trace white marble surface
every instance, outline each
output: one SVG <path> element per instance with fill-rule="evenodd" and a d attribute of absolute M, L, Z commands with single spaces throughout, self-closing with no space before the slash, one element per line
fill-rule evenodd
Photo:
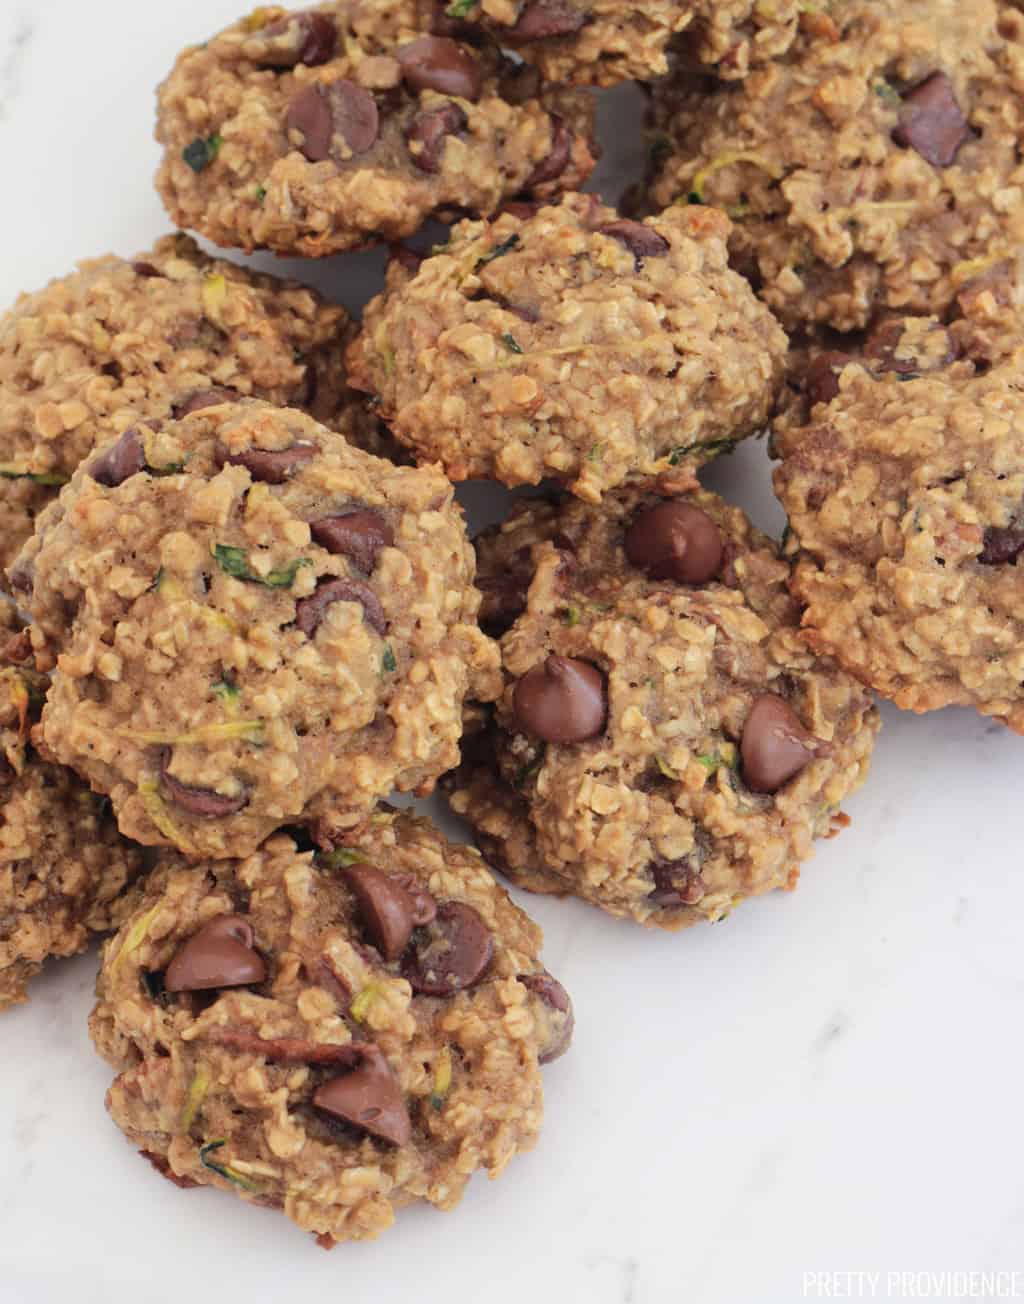
<path fill-rule="evenodd" d="M 1021 1146 L 1024 860 L 1020 846 L 1024 742 L 964 711 L 917 719 L 890 710 L 869 786 L 847 806 L 855 824 L 814 858 L 797 893 L 747 904 L 723 925 L 673 937 L 648 934 L 574 903 L 528 902 L 547 930 L 547 961 L 575 995 L 579 1021 L 575 1052 L 548 1071 L 547 1131 L 537 1151 L 516 1160 L 500 1184 L 477 1179 L 456 1215 L 410 1210 L 381 1242 L 322 1253 L 283 1219 L 210 1191 L 182 1192 L 157 1179 L 122 1140 L 102 1109 L 108 1072 L 91 1051 L 86 1032 L 95 958 L 55 966 L 35 987 L 33 1003 L 4 1017 L 0 1039 L 0 1304 L 91 1304 L 328 1298 L 371 1304 L 585 1300 L 586 1304 L 780 1304 L 824 1294 L 804 1273 L 881 1273 L 881 1279 L 831 1278 L 832 1297 L 906 1298 L 908 1286 L 888 1288 L 886 1273 L 999 1270 L 1022 1275 L 999 1279 L 1024 1298 L 1024 1173 Z M 140 250 L 167 227 L 153 190 L 152 91 L 178 47 L 235 17 L 236 1 L 0 0 L 0 153 L 4 177 L 0 301 L 68 270 L 77 256 Z M 749 448 L 715 473 L 715 484 L 751 507 L 763 524 L 777 521 L 760 448 Z M 357 305 L 379 260 L 369 256 L 298 269 L 329 293 Z M 612 175 L 639 165 L 628 95 L 607 112 Z M 957 1298 L 936 1283 L 929 1298 Z"/>

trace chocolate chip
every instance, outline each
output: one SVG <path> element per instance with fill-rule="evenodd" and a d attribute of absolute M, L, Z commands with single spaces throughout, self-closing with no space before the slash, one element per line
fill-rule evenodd
<path fill-rule="evenodd" d="M 702 510 L 690 504 L 676 501 L 666 501 L 638 512 L 625 536 L 625 551 L 630 562 L 655 580 L 670 580 L 689 585 L 703 585 L 715 578 L 720 572 L 723 560 L 722 536 L 715 522 Z"/>
<path fill-rule="evenodd" d="M 455 102 L 450 101 L 442 105 L 417 113 L 406 128 L 405 138 L 409 145 L 418 144 L 421 148 L 416 151 L 410 151 L 413 162 L 422 171 L 432 174 L 439 172 L 442 155 L 447 138 L 464 130 L 468 124 L 468 119 L 462 109 Z"/>
<path fill-rule="evenodd" d="M 852 354 L 833 350 L 821 353 L 815 356 L 808 366 L 805 373 L 805 392 L 811 405 L 824 402 L 829 402 L 839 394 L 839 377 L 846 365 L 855 360 Z"/>
<path fill-rule="evenodd" d="M 412 947 L 403 966 L 403 974 L 417 993 L 430 996 L 448 996 L 472 986 L 481 980 L 493 957 L 493 937 L 488 927 L 475 909 L 465 903 L 450 901 L 439 905 L 435 921 L 413 933 Z"/>
<path fill-rule="evenodd" d="M 288 44 L 278 44 L 264 54 L 261 63 L 266 66 L 276 68 L 290 68 L 300 64 L 315 66 L 328 62 L 334 54 L 337 34 L 334 22 L 328 15 L 314 12 L 300 12 L 287 15 L 272 23 L 258 35 L 270 41 L 289 35 L 293 38 Z"/>
<path fill-rule="evenodd" d="M 473 56 L 455 41 L 449 38 L 429 35 L 420 37 L 398 49 L 396 54 L 406 84 L 413 90 L 419 92 L 430 90 L 475 102 L 482 92 L 483 76 L 479 63 Z"/>
<path fill-rule="evenodd" d="M 141 278 L 146 279 L 160 277 L 162 274 L 155 266 L 148 262 L 139 260 L 132 263 L 132 268 L 135 274 Z"/>
<path fill-rule="evenodd" d="M 597 736 L 603 732 L 607 715 L 606 685 L 603 674 L 590 662 L 552 655 L 541 665 L 536 666 L 519 680 L 514 691 L 513 708 L 517 724 L 527 733 L 551 743 L 578 743 Z"/>
<path fill-rule="evenodd" d="M 234 797 L 221 794 L 212 790 L 186 786 L 169 773 L 170 751 L 165 750 L 161 760 L 161 784 L 172 802 L 186 812 L 200 818 L 211 819 L 225 818 L 241 811 L 248 803 L 248 798 L 244 793 Z"/>
<path fill-rule="evenodd" d="M 997 565 L 1016 564 L 1017 560 L 1024 552 L 1024 527 L 1018 526 L 990 527 L 984 532 L 983 550 L 979 557 L 979 562 L 986 565 Z"/>
<path fill-rule="evenodd" d="M 948 75 L 943 72 L 936 72 L 904 95 L 898 124 L 893 133 L 896 142 L 912 148 L 934 167 L 945 168 L 953 164 L 961 147 L 971 134 L 969 125 L 958 103 L 953 85 Z"/>
<path fill-rule="evenodd" d="M 312 444 L 295 444 L 288 448 L 279 450 L 250 449 L 238 452 L 231 452 L 218 445 L 216 452 L 217 465 L 237 465 L 247 469 L 253 480 L 278 485 L 285 483 L 305 464 L 313 460 L 318 454 L 318 448 Z"/>
<path fill-rule="evenodd" d="M 510 30 L 506 38 L 512 43 L 526 43 L 571 35 L 579 31 L 584 24 L 585 14 L 567 0 L 531 0 L 522 10 L 515 25 Z"/>
<path fill-rule="evenodd" d="M 172 418 L 177 420 L 209 407 L 238 402 L 241 396 L 236 391 L 227 387 L 215 386 L 193 391 L 185 397 L 172 405 L 171 412 Z"/>
<path fill-rule="evenodd" d="M 136 427 L 126 429 L 116 442 L 106 448 L 88 467 L 88 473 L 98 484 L 110 488 L 117 487 L 130 477 L 143 471 L 146 465 L 142 439 Z"/>
<path fill-rule="evenodd" d="M 538 99 L 541 93 L 543 81 L 539 67 L 524 63 L 515 63 L 509 60 L 503 68 L 500 75 L 499 90 L 501 98 L 510 104 L 518 106 Z"/>
<path fill-rule="evenodd" d="M 525 181 L 524 188 L 528 190 L 558 179 L 564 172 L 570 160 L 573 140 L 573 136 L 561 117 L 552 113 L 552 137 L 551 148 L 546 158 L 541 161 Z M 512 207 L 507 205 L 506 212 Z"/>
<path fill-rule="evenodd" d="M 346 867 L 342 873 L 355 898 L 360 920 L 372 943 L 387 963 L 399 959 L 408 945 L 415 923 L 415 905 L 413 899 L 400 882 L 374 866 L 359 863 Z"/>
<path fill-rule="evenodd" d="M 827 754 L 829 747 L 804 728 L 799 718 L 786 701 L 774 694 L 763 694 L 755 699 L 743 728 L 741 743 L 743 778 L 748 787 L 756 792 L 773 794 L 798 774 L 817 756 Z"/>
<path fill-rule="evenodd" d="M 552 1039 L 539 1055 L 539 1063 L 544 1064 L 549 1063 L 563 1055 L 571 1044 L 575 1023 L 572 1003 L 564 987 L 546 971 L 534 974 L 519 974 L 518 980 L 547 1005 L 552 1013 Z"/>
<path fill-rule="evenodd" d="M 367 152 L 377 140 L 379 129 L 379 113 L 375 99 L 369 91 L 346 79 L 340 79 L 327 86 L 317 83 L 305 87 L 293 97 L 286 115 L 286 131 L 302 133 L 301 151 L 310 162 L 321 162 L 330 157 L 334 135 L 341 137 L 351 154 L 358 155 Z"/>
<path fill-rule="evenodd" d="M 253 929 L 247 920 L 235 914 L 225 914 L 210 920 L 179 949 L 164 974 L 164 989 L 169 992 L 188 992 L 261 984 L 267 976 L 266 962 L 255 949 Z"/>
<path fill-rule="evenodd" d="M 328 607 L 336 602 L 358 603 L 362 606 L 364 619 L 378 634 L 385 634 L 387 622 L 384 611 L 379 599 L 370 587 L 360 581 L 337 578 L 321 582 L 313 594 L 298 601 L 296 605 L 296 625 L 310 640 L 314 637 Z"/>
<path fill-rule="evenodd" d="M 706 893 L 706 885 L 699 872 L 687 858 L 668 862 L 659 862 L 651 867 L 656 888 L 647 896 L 651 904 L 661 908 L 674 908 L 696 905 Z"/>
<path fill-rule="evenodd" d="M 369 575 L 374 570 L 378 555 L 382 549 L 394 545 L 394 532 L 380 513 L 370 510 L 363 510 L 323 518 L 310 524 L 312 538 L 331 554 L 348 556 L 363 571 Z"/>
<path fill-rule="evenodd" d="M 314 1094 L 313 1103 L 316 1108 L 379 1139 L 397 1146 L 406 1145 L 411 1137 L 411 1122 L 400 1086 L 382 1051 L 373 1043 L 357 1043 L 354 1048 L 360 1051 L 360 1062 L 356 1068 L 323 1084 Z"/>
<path fill-rule="evenodd" d="M 670 249 L 670 243 L 651 227 L 639 222 L 624 219 L 598 227 L 599 232 L 622 243 L 634 256 L 638 271 L 641 267 L 643 259 L 650 257 L 661 257 L 667 255 Z"/>

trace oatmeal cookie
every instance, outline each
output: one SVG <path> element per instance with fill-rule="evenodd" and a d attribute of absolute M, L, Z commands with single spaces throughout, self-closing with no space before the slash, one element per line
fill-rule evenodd
<path fill-rule="evenodd" d="M 343 308 L 323 302 L 313 291 L 207 257 L 188 237 L 171 235 L 132 261 L 111 256 L 83 262 L 76 272 L 20 299 L 0 321 L 0 558 L 6 568 L 32 530 L 33 521 L 94 447 L 139 419 L 164 419 L 217 397 L 252 396 L 305 409 L 352 440 L 382 450 L 375 424 L 346 384 L 339 348 L 355 332 Z"/>
<path fill-rule="evenodd" d="M 457 212 L 490 213 L 521 191 L 544 198 L 581 185 L 594 167 L 593 103 L 586 92 L 547 86 L 496 51 L 416 29 L 408 5 L 344 0 L 298 12 L 265 5 L 202 45 L 184 51 L 159 93 L 158 139 L 166 150 L 156 183 L 173 220 L 225 245 L 316 257 L 414 233 L 429 217 Z"/>
<path fill-rule="evenodd" d="M 668 52 L 673 35 L 682 33 L 676 43 L 678 57 L 709 66 L 722 78 L 744 77 L 752 66 L 783 52 L 793 41 L 801 6 L 796 0 L 645 0 L 631 4 L 613 0 L 406 0 L 406 7 L 416 20 L 438 34 L 472 37 L 483 31 L 539 69 L 550 80 L 606 87 L 630 79 L 648 80 L 665 75 L 669 68 Z"/>
<path fill-rule="evenodd" d="M 574 195 L 532 214 L 506 213 L 493 223 L 462 223 L 443 250 L 425 260 L 414 275 L 393 264 L 387 291 L 367 306 L 362 334 L 349 349 L 350 383 L 378 395 L 381 416 L 418 459 L 441 461 L 452 478 L 492 477 L 512 486 L 555 478 L 591 502 L 629 476 L 674 466 L 691 470 L 763 425 L 781 378 L 787 337 L 727 262 L 728 219 L 711 209 L 675 208 L 646 223 L 626 222 L 592 196 Z"/>
<path fill-rule="evenodd" d="M 673 202 L 703 202 L 723 208 L 734 218 L 731 257 L 790 331 L 827 326 L 844 331 L 865 328 L 880 311 L 944 314 L 961 288 L 1007 259 L 1015 263 L 1024 232 L 1020 155 L 1024 134 L 1024 16 L 992 0 L 836 0 L 824 11 L 808 16 L 790 53 L 736 85 L 716 85 L 684 74 L 663 84 L 655 94 L 655 138 L 646 204 L 656 211 Z"/>
<path fill-rule="evenodd" d="M 465 765 L 446 781 L 454 810 L 473 824 L 485 855 L 517 883 L 531 890 L 578 895 L 612 913 L 666 929 L 722 918 L 743 898 L 793 885 L 816 836 L 830 836 L 849 822 L 838 806 L 864 779 L 879 722 L 868 691 L 801 639 L 797 608 L 785 588 L 790 571 L 772 542 L 752 528 L 741 513 L 704 490 L 675 495 L 655 481 L 607 496 L 599 512 L 581 503 L 523 505 L 509 523 L 481 542 L 481 576 L 533 575 L 526 595 L 509 588 L 490 608 L 502 624 L 522 608 L 502 641 L 506 686 L 491 727 L 468 741 Z"/>
<path fill-rule="evenodd" d="M 199 410 L 154 432 L 140 423 L 92 455 L 44 517 L 13 571 L 36 621 L 32 633 L 43 669 L 57 664 L 42 721 L 43 737 L 56 756 L 110 797 L 123 832 L 146 845 L 171 845 L 191 856 L 244 856 L 276 828 L 328 801 L 350 825 L 393 787 L 426 795 L 439 775 L 457 762 L 463 696 L 495 693 L 496 648 L 478 630 L 473 556 L 451 486 L 436 469 L 403 468 L 367 455 L 300 412 L 243 400 Z"/>
<path fill-rule="evenodd" d="M 119 1073 L 106 1099 L 115 1122 L 161 1173 L 180 1186 L 211 1185 L 285 1214 L 325 1245 L 374 1237 L 392 1224 L 396 1210 L 419 1200 L 451 1210 L 477 1168 L 497 1177 L 514 1155 L 534 1144 L 544 1114 L 540 1064 L 567 1049 L 573 1014 L 565 990 L 540 964 L 541 931 L 510 900 L 472 849 L 450 844 L 425 820 L 382 810 L 331 854 L 315 860 L 280 833 L 247 859 L 189 865 L 172 858 L 151 877 L 145 899 L 106 949 L 91 1028 L 98 1050 Z"/>
<path fill-rule="evenodd" d="M 6 652 L 0 670 L 0 1012 L 27 998 L 27 985 L 48 958 L 70 956 L 85 949 L 92 933 L 115 929 L 133 902 L 126 890 L 143 869 L 143 850 L 122 839 L 104 801 L 91 793 L 70 771 L 43 758 L 29 742 L 30 731 L 38 717 L 47 685 L 45 677 L 35 672 L 28 660 L 16 664 Z M 6 602 L 0 608 L 0 640 L 10 641 L 19 624 L 14 609 Z M 20 656 L 27 657 L 27 644 L 17 649 Z"/>
<path fill-rule="evenodd" d="M 791 521 L 788 550 L 794 561 L 793 592 L 804 605 L 804 637 L 815 648 L 832 654 L 846 669 L 904 708 L 922 712 L 954 704 L 973 706 L 1024 734 L 1024 591 L 1020 558 L 1024 549 L 1024 347 L 998 354 L 993 366 L 985 350 L 979 359 L 972 347 L 978 338 L 933 321 L 889 322 L 887 351 L 862 359 L 832 354 L 817 368 L 824 381 L 814 387 L 807 422 L 783 421 L 775 433 L 775 486 Z"/>

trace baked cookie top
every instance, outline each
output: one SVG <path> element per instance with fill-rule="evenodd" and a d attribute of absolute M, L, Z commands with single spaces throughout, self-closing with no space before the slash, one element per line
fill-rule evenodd
<path fill-rule="evenodd" d="M 727 262 L 728 219 L 711 209 L 674 208 L 643 224 L 621 219 L 592 196 L 571 195 L 555 206 L 505 213 L 493 223 L 464 222 L 454 229 L 449 243 L 412 273 L 393 263 L 387 291 L 367 306 L 362 334 L 348 350 L 351 383 L 378 396 L 380 414 L 418 459 L 441 462 L 452 478 L 493 477 L 513 486 L 553 477 L 590 502 L 628 477 L 670 468 L 685 474 L 763 425 L 782 377 L 786 336 Z"/>
<path fill-rule="evenodd" d="M 106 949 L 91 1030 L 98 1049 L 119 1073 L 107 1097 L 112 1118 L 163 1174 L 182 1186 L 211 1185 L 282 1212 L 325 1244 L 373 1237 L 392 1224 L 396 1209 L 420 1200 L 450 1210 L 477 1168 L 498 1176 L 516 1152 L 531 1147 L 543 1122 L 540 1064 L 567 1048 L 573 1016 L 567 993 L 540 963 L 541 931 L 510 900 L 472 849 L 450 844 L 426 821 L 382 809 L 331 854 L 314 859 L 281 834 L 245 860 L 192 865 L 171 858 L 150 879 L 143 901 Z"/>
<path fill-rule="evenodd" d="M 34 617 L 33 637 L 43 666 L 57 665 L 42 722 L 43 735 L 54 754 L 110 796 L 122 830 L 146 845 L 171 845 L 192 856 L 245 855 L 274 829 L 309 812 L 320 798 L 354 819 L 394 787 L 427 794 L 438 776 L 457 762 L 462 703 L 466 691 L 494 696 L 495 647 L 478 631 L 473 556 L 451 485 L 434 469 L 402 468 L 365 454 L 302 413 L 244 400 L 203 409 L 153 430 L 140 423 L 95 453 L 48 512 L 14 568 Z"/>
<path fill-rule="evenodd" d="M 104 800 L 87 789 L 70 771 L 45 759 L 30 743 L 31 730 L 38 721 L 48 681 L 32 667 L 26 638 L 17 636 L 21 624 L 12 606 L 4 601 L 0 611 L 0 711 L 0 1011 L 26 999 L 28 983 L 51 957 L 67 957 L 85 949 L 92 933 L 114 929 L 132 905 L 126 890 L 143 869 L 143 851 L 122 838 Z"/>
<path fill-rule="evenodd" d="M 523 70 L 490 46 L 480 47 L 417 27 L 415 6 L 348 0 L 296 12 L 265 5 L 201 45 L 185 50 L 159 92 L 157 138 L 166 150 L 156 183 L 173 220 L 225 245 L 316 257 L 414 233 L 429 216 L 455 212 L 491 213 L 521 191 L 544 197 L 582 185 L 594 166 L 593 103 L 586 93 L 543 85 L 535 70 Z"/>
<path fill-rule="evenodd" d="M 794 560 L 793 592 L 804 605 L 804 637 L 815 647 L 831 653 L 851 672 L 902 707 L 923 712 L 953 704 L 970 705 L 1024 733 L 1024 611 L 1020 557 L 1024 550 L 1024 348 L 978 356 L 971 322 L 946 327 L 932 318 L 887 323 L 887 349 L 860 360 L 833 354 L 823 368 L 829 376 L 805 422 L 783 422 L 774 435 L 776 489 L 790 518 L 788 552 Z"/>
<path fill-rule="evenodd" d="M 326 304 L 314 291 L 206 256 L 193 241 L 181 235 L 166 237 L 133 260 L 110 256 L 83 262 L 75 272 L 21 298 L 0 319 L 0 520 L 7 524 L 0 547 L 0 564 L 7 566 L 31 531 L 34 515 L 52 499 L 94 447 L 140 419 L 163 419 L 184 413 L 211 397 L 254 396 L 282 405 L 303 407 L 353 440 L 377 447 L 376 425 L 346 385 L 340 347 L 355 333 L 343 307 Z"/>
<path fill-rule="evenodd" d="M 788 54 L 735 85 L 716 85 L 683 72 L 655 91 L 653 118 L 656 131 L 646 203 L 655 210 L 688 199 L 723 207 L 735 220 L 730 245 L 734 265 L 749 275 L 789 331 L 829 327 L 846 332 L 866 327 L 882 311 L 944 314 L 960 288 L 1012 256 L 1024 235 L 1024 208 L 1020 201 L 1019 153 L 1024 130 L 1024 16 L 992 0 L 837 0 L 802 20 L 800 36 Z"/>
<path fill-rule="evenodd" d="M 829 836 L 848 822 L 838 806 L 865 776 L 879 721 L 867 690 L 801 639 L 797 607 L 786 590 L 789 569 L 770 540 L 753 529 L 741 513 L 705 491 L 678 495 L 653 482 L 612 493 L 599 511 L 583 504 L 523 506 L 510 525 L 481 544 L 481 577 L 515 573 L 505 558 L 520 557 L 519 573 L 533 573 L 519 613 L 501 641 L 506 685 L 490 727 L 467 742 L 467 761 L 448 784 L 454 809 L 475 825 L 479 845 L 496 866 L 532 890 L 576 894 L 615 914 L 669 929 L 723 916 L 747 896 L 794 884 L 815 836 Z M 515 608 L 512 585 L 503 595 L 504 621 Z"/>

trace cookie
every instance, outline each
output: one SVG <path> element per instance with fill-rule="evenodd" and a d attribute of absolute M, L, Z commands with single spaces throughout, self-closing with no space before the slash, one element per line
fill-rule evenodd
<path fill-rule="evenodd" d="M 144 900 L 105 950 L 91 1030 L 98 1049 L 118 1073 L 106 1101 L 114 1121 L 160 1172 L 180 1186 L 213 1186 L 285 1214 L 324 1245 L 374 1237 L 392 1224 L 396 1211 L 419 1200 L 451 1210 L 477 1168 L 497 1177 L 517 1152 L 532 1147 L 542 1124 L 541 1064 L 566 1049 L 572 1030 L 572 1009 L 563 987 L 540 965 L 541 931 L 512 903 L 471 848 L 451 845 L 425 820 L 382 810 L 332 854 L 314 859 L 280 834 L 247 859 L 191 865 L 172 858 L 151 877 Z"/>
<path fill-rule="evenodd" d="M 717 85 L 682 74 L 655 91 L 655 142 L 646 205 L 656 211 L 673 202 L 701 202 L 725 209 L 735 221 L 730 246 L 734 265 L 747 274 L 789 331 L 867 328 L 882 312 L 944 314 L 964 286 L 1014 255 L 1024 235 L 1024 210 L 1019 197 L 1019 155 L 1024 133 L 1024 16 L 990 0 L 837 0 L 805 20 L 791 52 L 736 85 Z"/>
<path fill-rule="evenodd" d="M 594 167 L 593 103 L 586 93 L 547 86 L 496 51 L 418 29 L 407 5 L 349 0 L 296 12 L 265 5 L 202 45 L 185 50 L 160 90 L 157 135 L 166 152 L 156 182 L 173 220 L 223 245 L 316 257 L 413 234 L 429 217 L 459 212 L 490 213 L 521 191 L 545 197 L 580 186 Z"/>
<path fill-rule="evenodd" d="M 651 80 L 667 73 L 672 39 L 678 33 L 677 56 L 710 66 L 723 78 L 743 77 L 753 65 L 784 52 L 795 36 L 800 8 L 798 0 L 775 0 L 769 4 L 751 0 L 646 0 L 630 5 L 619 0 L 414 0 L 408 0 L 408 7 L 437 33 L 470 37 L 483 32 L 540 69 L 551 80 L 606 87 L 630 79 Z"/>
<path fill-rule="evenodd" d="M 354 332 L 343 308 L 325 303 L 311 290 L 209 258 L 190 239 L 168 236 L 132 261 L 110 256 L 82 263 L 77 271 L 36 293 L 23 295 L 0 321 L 0 558 L 6 568 L 31 532 L 34 519 L 95 446 L 142 418 L 161 420 L 213 399 L 244 395 L 302 407 L 355 441 L 384 450 L 375 423 L 347 387 L 338 349 Z"/>
<path fill-rule="evenodd" d="M 309 814 L 323 800 L 349 825 L 393 788 L 428 794 L 438 776 L 457 762 L 463 696 L 494 693 L 496 650 L 478 629 L 473 556 L 451 485 L 436 470 L 399 467 L 359 451 L 303 413 L 243 400 L 200 410 L 155 432 L 140 423 L 92 455 L 44 517 L 13 571 L 36 621 L 32 634 L 44 669 L 59 661 L 42 721 L 43 737 L 56 756 L 110 797 L 123 832 L 146 845 L 171 845 L 191 856 L 245 856 L 274 829 Z"/>
<path fill-rule="evenodd" d="M 84 951 L 93 933 L 114 929 L 131 906 L 129 887 L 143 869 L 143 851 L 121 838 L 106 803 L 87 789 L 70 771 L 45 759 L 29 742 L 29 732 L 39 716 L 47 681 L 28 664 L 15 664 L 6 656 L 0 671 L 0 1012 L 27 998 L 27 985 L 50 957 L 65 957 Z M 5 602 L 0 610 L 1 639 L 10 640 L 19 626 L 13 608 Z"/>
<path fill-rule="evenodd" d="M 834 353 L 818 363 L 808 417 L 781 423 L 774 436 L 776 490 L 790 518 L 788 550 L 794 561 L 793 592 L 804 605 L 803 635 L 814 648 L 830 653 L 850 672 L 905 709 L 927 711 L 950 705 L 971 706 L 1024 734 L 1024 608 L 1021 584 L 1024 532 L 1024 400 L 1021 396 L 1024 348 L 977 352 L 975 336 L 931 319 L 887 323 L 884 342 L 860 360 Z"/>
<path fill-rule="evenodd" d="M 644 224 L 623 220 L 592 196 L 574 195 L 535 213 L 506 213 L 493 223 L 462 223 L 445 246 L 412 274 L 393 264 L 387 291 L 366 307 L 363 332 L 347 353 L 351 384 L 375 394 L 382 417 L 418 460 L 439 461 L 455 480 L 487 476 L 515 486 L 555 478 L 590 502 L 629 476 L 675 467 L 681 476 L 763 426 L 782 376 L 786 336 L 727 262 L 728 219 L 710 209 L 675 208 Z"/>
<path fill-rule="evenodd" d="M 483 854 L 518 884 L 535 891 L 577 895 L 614 914 L 668 930 L 725 917 L 741 899 L 794 884 L 815 837 L 830 836 L 849 823 L 839 804 L 863 782 L 879 723 L 869 693 L 833 662 L 809 649 L 801 637 L 798 609 L 785 588 L 790 570 L 771 541 L 753 529 L 741 513 L 709 493 L 669 494 L 655 481 L 608 495 L 599 511 L 578 502 L 523 504 L 507 525 L 480 543 L 482 583 L 499 574 L 526 577 L 529 590 L 490 592 L 489 614 L 501 624 L 514 620 L 502 640 L 505 687 L 490 726 L 467 741 L 467 761 L 447 782 L 453 808 L 473 825 Z"/>

